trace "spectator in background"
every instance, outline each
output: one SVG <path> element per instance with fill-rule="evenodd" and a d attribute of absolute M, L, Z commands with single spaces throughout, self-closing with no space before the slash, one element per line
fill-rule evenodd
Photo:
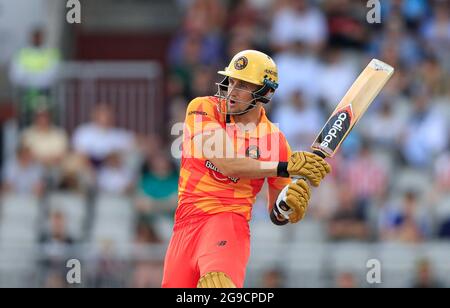
<path fill-rule="evenodd" d="M 356 288 L 357 286 L 355 275 L 351 272 L 340 272 L 342 273 L 338 273 L 336 279 L 336 287 L 339 288 Z"/>
<path fill-rule="evenodd" d="M 382 240 L 397 241 L 412 243 L 417 243 L 423 241 L 431 232 L 429 224 L 429 219 L 428 215 L 422 212 L 426 210 L 419 204 L 417 192 L 411 190 L 404 192 L 403 203 L 400 208 L 392 208 L 385 211 L 384 215 L 381 219 L 380 229 L 379 232 Z"/>
<path fill-rule="evenodd" d="M 416 275 L 415 279 L 412 284 L 411 288 L 440 288 L 442 287 L 441 283 L 436 280 L 433 274 L 432 267 L 428 259 L 422 259 L 417 263 L 416 270 Z"/>
<path fill-rule="evenodd" d="M 200 0 L 194 0 L 187 9 L 181 30 L 175 37 L 171 43 L 169 50 L 169 63 L 171 72 L 179 77 L 183 82 L 185 95 L 192 97 L 190 92 L 192 89 L 191 81 L 193 78 L 193 73 L 196 67 L 202 65 L 211 65 L 215 66 L 223 61 L 224 55 L 224 40 L 222 31 L 226 18 L 226 14 L 227 10 L 223 7 L 220 1 Z"/>
<path fill-rule="evenodd" d="M 333 111 L 340 100 L 346 93 L 357 77 L 357 69 L 354 62 L 346 60 L 343 55 L 343 51 L 338 48 L 331 47 L 326 49 L 317 77 L 319 77 L 314 81 L 318 83 L 318 92 L 325 105 L 327 114 Z"/>
<path fill-rule="evenodd" d="M 356 198 L 365 202 L 371 200 L 376 199 L 384 194 L 389 183 L 388 178 L 388 173 L 389 167 L 376 160 L 372 153 L 372 150 L 368 141 L 364 140 L 361 145 L 361 147 L 357 156 L 346 162 L 346 166 L 340 177 L 348 184 L 347 190 Z"/>
<path fill-rule="evenodd" d="M 74 241 L 70 235 L 68 235 L 64 214 L 60 212 L 51 212 L 49 219 L 49 228 L 45 230 L 40 239 L 40 243 L 44 245 L 44 253 L 45 257 L 42 262 L 42 265 L 44 269 L 44 285 L 47 287 L 63 287 L 67 285 L 65 277 L 66 277 L 66 273 L 65 269 L 66 265 L 66 260 L 68 260 L 71 253 L 72 245 Z"/>
<path fill-rule="evenodd" d="M 69 153 L 63 160 L 60 166 L 61 167 L 59 181 L 57 187 L 60 190 L 74 192 L 78 193 L 85 192 L 91 187 L 95 187 L 95 174 L 91 168 L 87 165 L 82 157 L 73 153 Z"/>
<path fill-rule="evenodd" d="M 369 229 L 365 209 L 365 204 L 359 200 L 353 195 L 351 190 L 343 183 L 339 189 L 339 200 L 338 207 L 328 222 L 328 235 L 331 240 L 369 240 Z"/>
<path fill-rule="evenodd" d="M 177 81 L 181 81 L 182 86 L 183 90 L 183 94 L 186 98 L 191 97 L 193 73 L 196 67 L 206 64 L 201 60 L 201 52 L 202 48 L 201 39 L 198 35 L 194 35 L 190 34 L 183 38 L 183 42 L 182 46 L 178 46 L 172 47 L 174 49 L 181 48 L 183 51 L 180 56 L 181 58 L 178 60 L 175 59 L 170 62 L 170 72 L 172 77 L 171 80 Z"/>
<path fill-rule="evenodd" d="M 339 204 L 339 200 L 335 197 L 338 195 L 339 188 L 337 184 L 338 180 L 335 176 L 335 171 L 339 168 L 334 166 L 338 163 L 339 156 L 335 156 L 332 161 L 332 172 L 329 177 L 327 181 L 325 181 L 318 187 L 313 190 L 312 191 L 309 216 L 315 218 L 318 222 L 322 223 L 330 219 L 334 214 Z"/>
<path fill-rule="evenodd" d="M 74 242 L 73 238 L 69 235 L 66 226 L 66 222 L 65 217 L 63 213 L 58 211 L 50 212 L 49 221 L 49 226 L 47 230 L 45 230 L 40 239 L 40 242 L 49 246 L 54 245 L 58 249 L 62 248 L 66 248 L 65 245 L 72 245 Z M 60 261 L 63 260 L 67 256 L 63 255 Z"/>
<path fill-rule="evenodd" d="M 405 29 L 404 24 L 401 19 L 394 19 L 387 23 L 386 24 L 386 30 L 382 32 L 370 42 L 370 48 L 374 56 L 377 57 L 381 54 L 384 49 L 390 46 L 398 46 L 399 59 L 400 57 L 401 63 L 408 67 L 419 64 L 424 54 L 423 46 L 421 46 L 419 41 Z"/>
<path fill-rule="evenodd" d="M 280 128 L 284 133 L 286 138 L 293 149 L 308 149 L 320 129 L 321 129 L 324 122 L 324 118 L 318 109 L 311 102 L 306 102 L 303 95 L 299 90 L 292 93 L 290 100 L 276 109 L 273 116 L 274 123 L 278 123 Z M 301 125 L 292 125 L 292 123 L 301 123 Z"/>
<path fill-rule="evenodd" d="M 231 58 L 241 50 L 256 49 L 265 49 L 267 45 L 267 31 L 264 25 L 264 17 L 270 18 L 269 16 L 264 14 L 265 10 L 258 10 L 250 0 L 242 0 L 236 2 L 234 7 L 230 11 L 226 26 L 227 32 L 227 42 L 225 58 Z"/>
<path fill-rule="evenodd" d="M 10 79 L 12 84 L 20 90 L 21 100 L 22 106 L 27 115 L 33 112 L 42 96 L 47 97 L 52 86 L 56 80 L 60 61 L 60 54 L 58 50 L 53 48 L 45 47 L 45 39 L 43 29 L 35 29 L 30 38 L 29 46 L 20 49 L 14 57 L 11 64 L 10 71 Z"/>
<path fill-rule="evenodd" d="M 441 223 L 438 226 L 437 236 L 439 239 L 448 240 L 450 239 L 450 215 L 448 215 L 448 216 L 442 219 L 440 219 Z"/>
<path fill-rule="evenodd" d="M 133 135 L 128 131 L 114 127 L 114 117 L 110 107 L 104 104 L 99 104 L 92 110 L 92 122 L 79 126 L 76 130 L 73 137 L 73 145 L 75 152 L 87 160 L 96 169 L 101 166 L 109 155 L 116 152 L 122 153 L 132 150 L 135 144 Z"/>
<path fill-rule="evenodd" d="M 131 277 L 130 288 L 159 288 L 163 277 L 163 263 L 157 260 L 147 260 L 138 260 L 134 266 L 134 270 Z"/>
<path fill-rule="evenodd" d="M 347 0 L 328 0 L 325 4 L 325 8 L 327 15 L 329 38 L 329 44 L 332 46 L 347 48 L 351 48 L 357 50 L 363 50 L 367 42 L 368 35 L 366 25 L 367 25 L 366 18 L 366 13 L 365 2 L 357 1 L 358 2 Z"/>
<path fill-rule="evenodd" d="M 262 279 L 262 283 L 261 287 L 264 288 L 281 288 L 285 287 L 287 278 L 283 270 L 279 268 L 271 268 L 269 269 L 263 273 Z"/>
<path fill-rule="evenodd" d="M 232 32 L 236 28 L 241 29 L 240 26 L 245 25 L 249 25 L 254 28 L 259 23 L 263 22 L 261 16 L 261 11 L 257 9 L 254 5 L 255 5 L 254 1 L 248 0 L 240 0 L 235 2 L 235 6 L 231 7 L 228 16 L 227 24 L 227 28 L 232 28 Z M 245 49 L 239 49 L 235 52 L 228 55 L 232 57 L 232 56 L 241 50 L 246 50 Z"/>
<path fill-rule="evenodd" d="M 156 244 L 163 242 L 155 230 L 155 227 L 152 225 L 150 225 L 143 221 L 139 221 L 136 228 L 136 233 L 134 243 L 138 245 L 141 245 Z"/>
<path fill-rule="evenodd" d="M 277 90 L 277 94 L 274 98 L 278 103 L 280 105 L 288 101 L 294 92 L 298 91 L 302 92 L 305 100 L 314 104 L 316 101 L 318 96 L 319 86 L 317 81 L 320 71 L 320 64 L 317 57 L 307 52 L 307 48 L 303 41 L 298 40 L 293 42 L 283 51 L 275 55 L 274 59 L 277 63 L 279 79 L 279 86 Z"/>
<path fill-rule="evenodd" d="M 426 0 L 419 0 L 399 1 L 397 0 L 398 4 L 401 8 L 402 14 L 407 24 L 410 29 L 415 31 L 421 23 L 429 13 L 429 5 L 430 1 Z M 440 0 L 439 1 L 443 2 Z"/>
<path fill-rule="evenodd" d="M 153 156 L 148 157 L 142 168 L 138 184 L 140 196 L 137 200 L 137 208 L 141 215 L 147 216 L 150 221 L 154 220 L 156 215 L 169 216 L 171 220 L 177 206 L 178 180 L 178 172 L 165 153 L 158 153 Z"/>
<path fill-rule="evenodd" d="M 450 59 L 448 51 L 450 50 L 450 6 L 448 1 L 435 1 L 434 10 L 433 9 L 434 14 L 433 18 L 430 18 L 423 26 L 422 30 L 422 34 L 428 44 L 427 45 L 428 48 L 437 55 L 441 62 L 449 68 L 450 63 Z"/>
<path fill-rule="evenodd" d="M 361 129 L 364 136 L 374 147 L 397 152 L 399 149 L 401 135 L 405 128 L 404 117 L 395 112 L 394 106 L 394 102 L 391 98 L 387 98 L 382 101 L 380 108 L 373 113 L 367 115 L 366 121 L 361 121 Z"/>
<path fill-rule="evenodd" d="M 402 151 L 407 163 L 417 168 L 422 168 L 431 167 L 431 163 L 435 156 L 446 148 L 447 142 L 447 133 L 446 120 L 440 112 L 431 104 L 429 94 L 424 90 L 419 90 L 414 99 L 414 109 L 409 121 L 405 126 L 406 130 L 402 139 L 404 141 Z"/>
<path fill-rule="evenodd" d="M 221 30 L 226 20 L 227 15 L 226 8 L 221 0 L 193 0 L 193 3 L 188 10 L 186 14 L 185 23 L 185 27 L 189 29 L 195 28 L 197 30 L 202 30 L 204 25 L 208 30 L 212 31 L 216 31 Z M 199 22 L 198 19 L 202 19 L 202 22 Z"/>
<path fill-rule="evenodd" d="M 226 57 L 231 58 L 240 51 L 243 50 L 255 49 L 253 46 L 253 39 L 249 34 L 236 31 L 236 33 L 230 35 L 230 38 L 228 42 L 227 47 Z"/>
<path fill-rule="evenodd" d="M 437 236 L 441 239 L 450 239 L 450 147 L 450 139 L 449 144 L 445 152 L 444 152 L 438 156 L 434 163 L 433 177 L 434 181 L 433 188 L 428 193 L 428 199 L 430 203 L 435 205 L 435 211 L 437 226 Z"/>
<path fill-rule="evenodd" d="M 36 163 L 29 148 L 25 146 L 20 145 L 16 152 L 16 157 L 12 160 L 8 161 L 4 166 L 3 173 L 3 191 L 19 194 L 25 194 L 39 196 L 43 194 L 45 185 L 43 178 L 44 176 L 42 166 Z"/>
<path fill-rule="evenodd" d="M 32 126 L 24 130 L 22 137 L 22 143 L 30 149 L 33 156 L 38 162 L 47 167 L 56 166 L 61 163 L 62 160 L 67 153 L 68 147 L 67 134 L 62 130 L 52 125 L 49 111 L 45 108 L 37 109 Z"/>
<path fill-rule="evenodd" d="M 136 233 L 134 242 L 137 246 L 134 252 L 134 259 L 136 260 L 131 278 L 130 287 L 135 288 L 151 288 L 160 287 L 160 283 L 162 279 L 163 271 L 163 266 L 162 259 L 157 257 L 153 258 L 153 253 L 150 257 L 144 251 L 151 251 L 156 253 L 155 256 L 157 256 L 157 247 L 147 246 L 150 244 L 160 244 L 162 241 L 156 231 L 154 226 L 144 221 L 139 221 L 137 224 Z"/>
<path fill-rule="evenodd" d="M 109 154 L 105 160 L 105 162 L 100 168 L 97 175 L 97 187 L 100 192 L 114 194 L 126 194 L 131 192 L 133 184 L 134 177 L 130 169 L 125 166 L 123 162 L 123 158 L 121 157 L 120 153 L 115 152 L 110 154 Z"/>
<path fill-rule="evenodd" d="M 430 89 L 430 95 L 438 98 L 445 97 L 449 92 L 450 76 L 445 73 L 445 67 L 443 67 L 442 62 L 439 61 L 436 56 L 428 55 L 421 63 L 419 68 L 412 81 L 414 86 L 420 87 L 424 85 L 428 89 Z"/>
<path fill-rule="evenodd" d="M 447 150 L 440 154 L 437 158 L 434 163 L 434 174 L 435 184 L 436 190 L 440 193 L 450 193 L 450 136 L 449 139 L 449 143 L 447 147 Z"/>
<path fill-rule="evenodd" d="M 193 72 L 192 89 L 191 94 L 191 98 L 206 96 L 211 95 L 211 86 L 214 82 L 215 72 L 210 69 L 212 68 L 205 66 L 198 66 Z"/>
<path fill-rule="evenodd" d="M 124 278 L 122 275 L 126 267 L 126 262 L 122 259 L 118 258 L 118 254 L 117 247 L 114 241 L 106 239 L 101 242 L 101 246 L 99 254 L 95 256 L 95 271 L 89 274 L 93 275 L 93 288 L 114 288 L 123 287 L 123 282 Z"/>
<path fill-rule="evenodd" d="M 310 4 L 308 0 L 287 0 L 283 1 L 277 1 L 274 5 L 277 9 L 274 15 L 271 27 L 270 38 L 272 45 L 275 50 L 281 51 L 285 50 L 288 46 L 297 41 L 302 41 L 310 51 L 315 52 L 320 51 L 327 39 L 327 28 L 326 19 L 322 12 L 314 6 Z"/>

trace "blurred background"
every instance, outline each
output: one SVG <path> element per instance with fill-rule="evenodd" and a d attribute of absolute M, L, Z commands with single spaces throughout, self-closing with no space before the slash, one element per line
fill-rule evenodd
<path fill-rule="evenodd" d="M 81 1 L 81 24 L 66 23 L 66 0 L 0 0 L 0 122 L 1 128 L 0 287 L 160 287 L 164 254 L 170 237 L 177 200 L 178 161 L 171 148 L 179 136 L 173 125 L 184 121 L 185 107 L 193 97 L 215 94 L 216 71 L 225 67 L 234 54 L 245 49 L 257 49 L 272 55 L 278 65 L 280 86 L 268 109 L 269 118 L 280 126 L 294 150 L 307 150 L 332 110 L 371 58 L 378 58 L 397 68 L 395 75 L 332 160 L 333 172 L 319 189 L 314 190 L 309 213 L 302 223 L 281 228 L 272 225 L 267 215 L 265 189 L 261 192 L 254 207 L 251 225 L 252 253 L 247 272 L 246 287 L 450 287 L 450 11 L 449 0 L 382 0 L 380 24 L 368 24 L 366 0 L 107 0 Z M 66 280 L 66 260 L 75 258 L 81 261 L 81 284 L 69 285 Z M 381 284 L 367 284 L 367 261 L 374 258 L 381 262 Z"/>

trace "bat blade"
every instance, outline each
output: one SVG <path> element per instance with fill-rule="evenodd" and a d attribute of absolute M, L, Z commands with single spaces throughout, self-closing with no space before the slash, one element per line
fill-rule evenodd
<path fill-rule="evenodd" d="M 323 128 L 313 143 L 311 147 L 315 152 L 322 152 L 325 156 L 332 157 L 355 125 L 359 120 L 390 78 L 394 72 L 394 68 L 387 64 L 374 58 L 363 71 L 349 89 L 335 109 Z"/>

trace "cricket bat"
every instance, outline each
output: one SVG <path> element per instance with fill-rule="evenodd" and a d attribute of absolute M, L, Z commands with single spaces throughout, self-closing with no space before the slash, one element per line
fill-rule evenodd
<path fill-rule="evenodd" d="M 390 78 L 394 72 L 394 68 L 387 64 L 374 58 L 362 72 L 344 96 L 335 109 L 313 143 L 311 147 L 314 153 L 324 158 L 329 157 L 333 157 L 339 147 L 345 139 Z M 282 196 L 284 196 L 288 187 L 286 186 L 277 199 L 281 211 L 274 207 L 271 213 L 271 221 L 278 225 L 282 225 L 288 222 L 290 210 Z M 285 217 L 281 220 L 277 217 Z"/>
<path fill-rule="evenodd" d="M 324 158 L 333 156 L 352 129 L 359 120 L 393 74 L 395 69 L 388 64 L 373 58 L 366 68 L 362 72 L 344 96 L 337 106 L 313 143 L 311 147 L 315 153 Z"/>

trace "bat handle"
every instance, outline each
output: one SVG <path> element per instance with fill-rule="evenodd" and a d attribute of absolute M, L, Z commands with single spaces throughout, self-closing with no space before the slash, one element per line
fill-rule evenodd
<path fill-rule="evenodd" d="M 323 158 L 324 160 L 326 157 L 326 156 L 323 152 L 318 150 L 314 150 L 313 153 Z"/>

